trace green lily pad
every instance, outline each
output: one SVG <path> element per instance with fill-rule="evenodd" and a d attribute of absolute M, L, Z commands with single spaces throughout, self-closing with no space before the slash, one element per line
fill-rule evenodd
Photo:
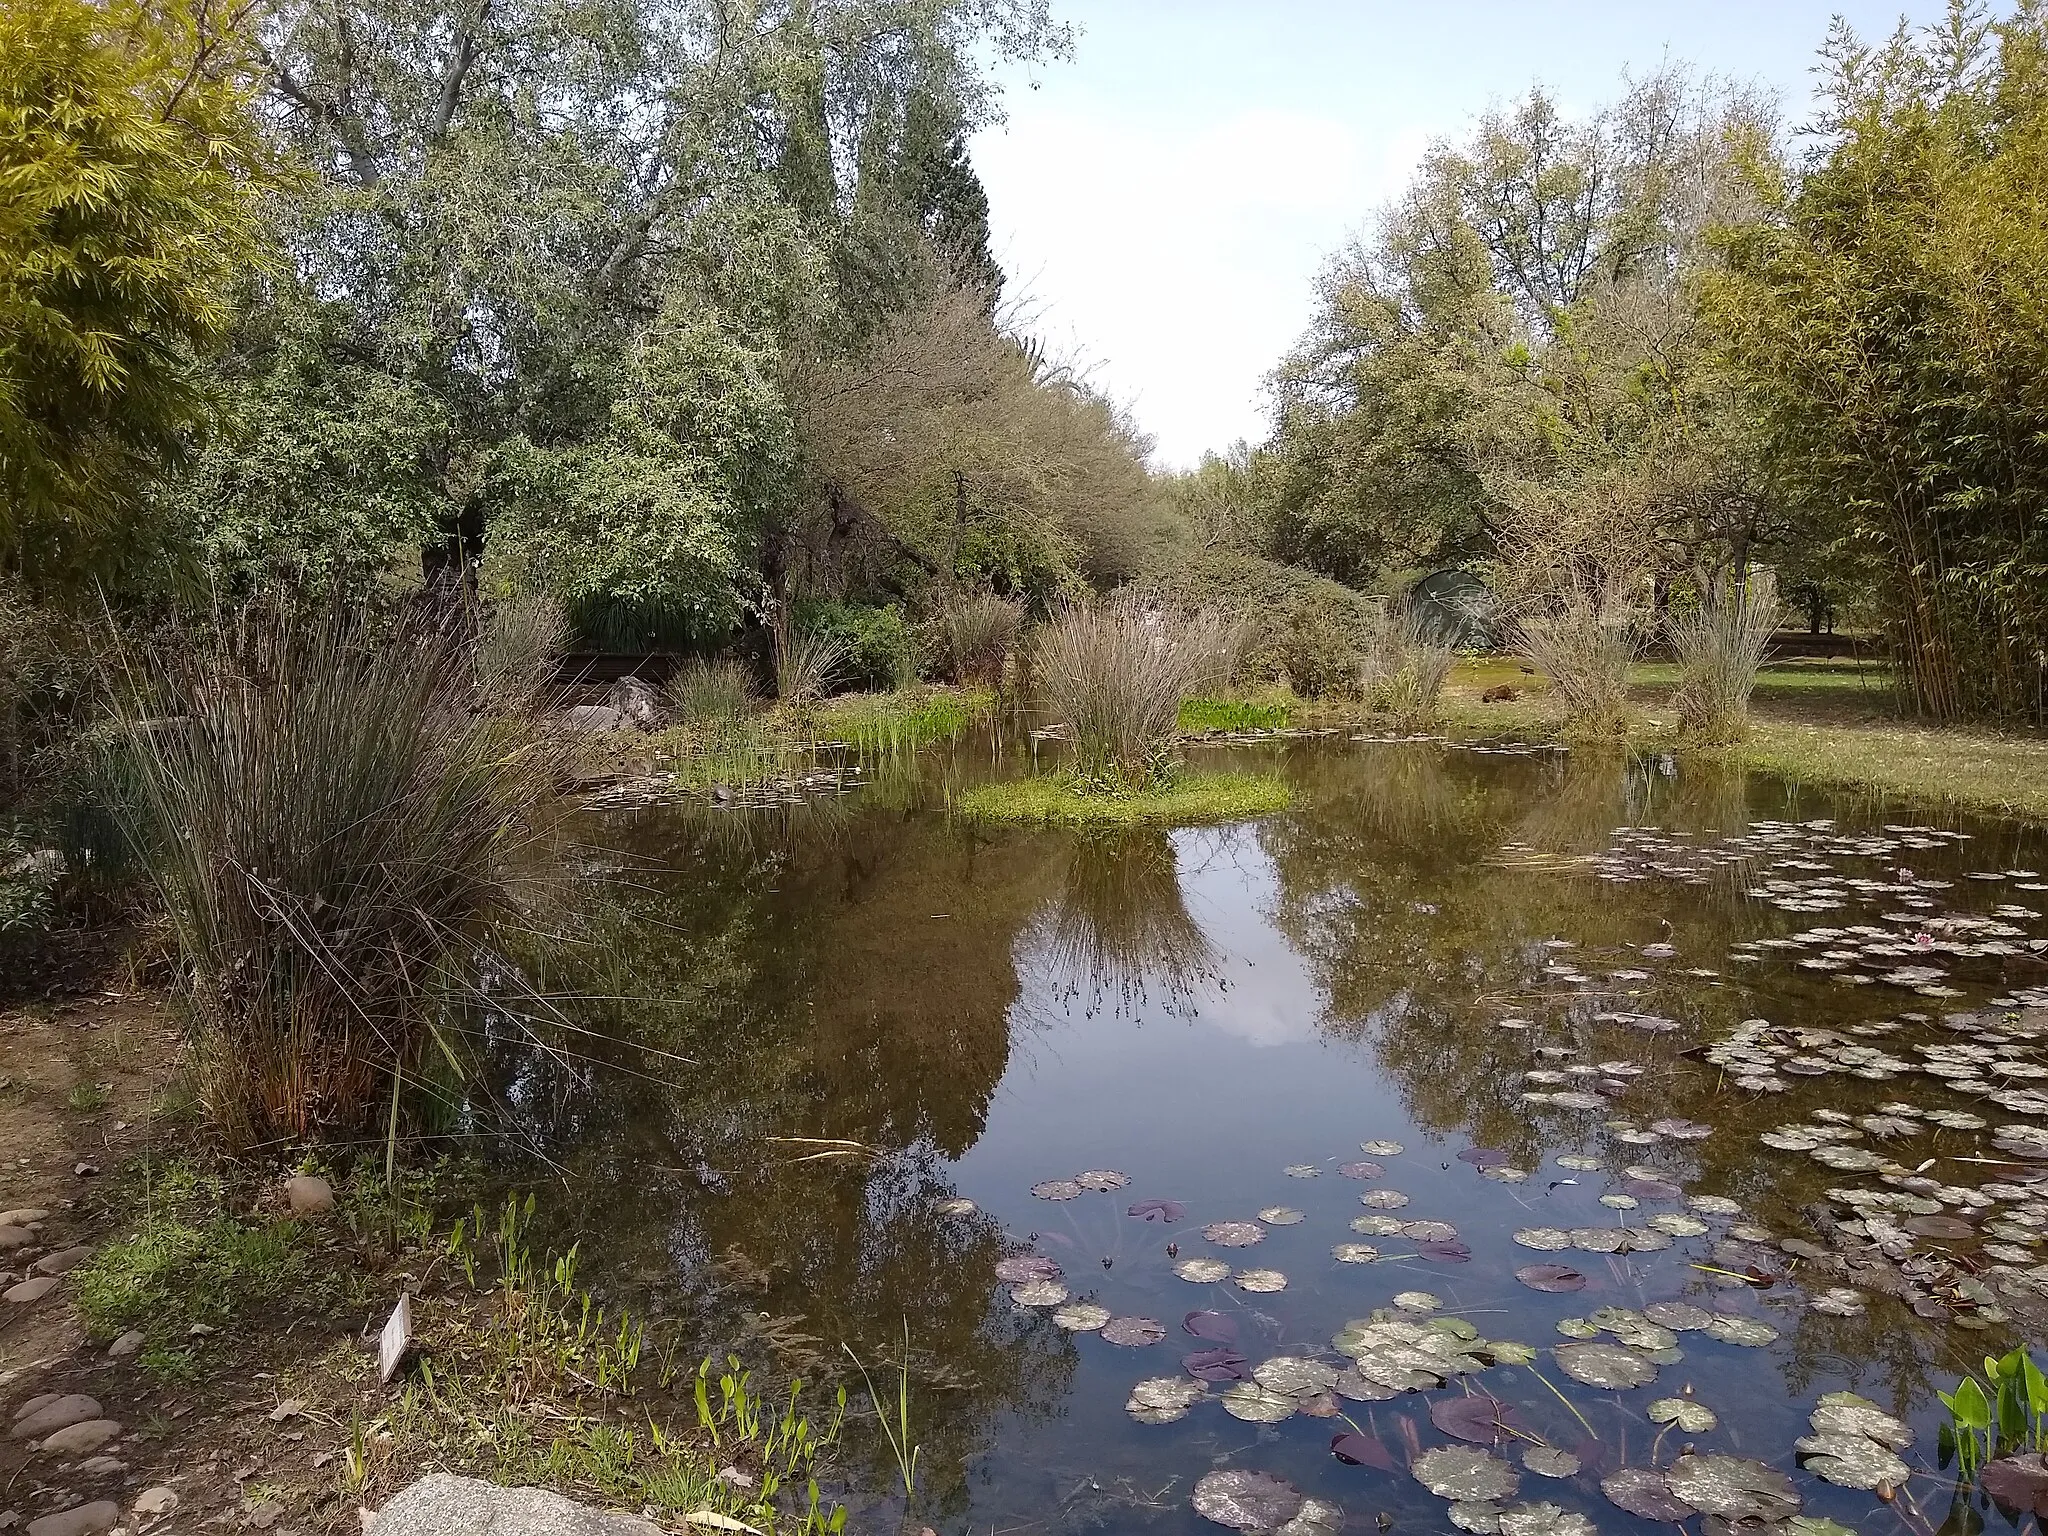
<path fill-rule="evenodd" d="M 1640 1353 L 1619 1344 L 1589 1341 L 1555 1346 L 1553 1355 L 1565 1373 L 1583 1384 L 1610 1390 L 1625 1390 L 1644 1386 L 1657 1379 L 1658 1367 Z"/>
<path fill-rule="evenodd" d="M 1871 1401 L 1851 1392 L 1839 1391 L 1824 1395 L 1809 1418 L 1816 1435 L 1856 1434 L 1877 1441 L 1896 1452 L 1912 1446 L 1914 1433 L 1906 1424 Z"/>
<path fill-rule="evenodd" d="M 1776 1522 L 1797 1512 L 1801 1501 L 1788 1476 L 1762 1463 L 1746 1458 L 1716 1454 L 1680 1456 L 1664 1476 L 1677 1499 L 1697 1510 L 1733 1521 L 1752 1519 Z"/>
<path fill-rule="evenodd" d="M 1718 1341 L 1745 1347 L 1763 1347 L 1775 1341 L 1779 1336 L 1778 1330 L 1758 1320 L 1729 1316 L 1718 1316 L 1703 1331 Z"/>
<path fill-rule="evenodd" d="M 1460 1502 L 1504 1499 L 1513 1495 L 1519 1486 L 1519 1476 L 1512 1466 L 1487 1451 L 1471 1447 L 1447 1446 L 1425 1451 L 1414 1459 L 1411 1474 L 1435 1495 Z"/>
<path fill-rule="evenodd" d="M 1401 1310 L 1413 1312 L 1426 1313 L 1438 1310 L 1442 1305 L 1441 1299 L 1431 1293 L 1411 1290 L 1398 1293 L 1392 1298 L 1392 1304 Z"/>
<path fill-rule="evenodd" d="M 1687 1398 L 1674 1397 L 1657 1400 L 1649 1405 L 1646 1413 L 1653 1422 L 1672 1425 L 1688 1434 L 1706 1433 L 1718 1427 L 1718 1419 L 1714 1412 L 1704 1404 Z"/>
<path fill-rule="evenodd" d="M 1061 1328 L 1075 1332 L 1092 1332 L 1100 1329 L 1111 1320 L 1112 1315 L 1109 1309 L 1094 1303 L 1075 1302 L 1058 1308 L 1052 1315 L 1053 1322 Z"/>
<path fill-rule="evenodd" d="M 1288 1283 L 1285 1274 L 1279 1270 L 1262 1268 L 1242 1270 L 1234 1278 L 1234 1283 L 1242 1290 L 1252 1293 L 1274 1293 L 1285 1289 Z"/>
<path fill-rule="evenodd" d="M 1205 1398 L 1207 1394 L 1203 1384 L 1183 1376 L 1154 1378 L 1138 1382 L 1132 1389 L 1125 1406 L 1126 1412 L 1139 1422 L 1149 1424 L 1171 1423 L 1186 1417 L 1191 1406 Z"/>
<path fill-rule="evenodd" d="M 1069 1296 L 1068 1289 L 1057 1280 L 1033 1280 L 1013 1287 L 1010 1294 L 1018 1305 L 1028 1307 L 1055 1307 L 1065 1302 Z"/>
<path fill-rule="evenodd" d="M 1304 1213 L 1297 1209 L 1281 1206 L 1271 1206 L 1258 1211 L 1258 1221 L 1273 1226 L 1282 1226 L 1298 1224 L 1305 1220 Z"/>
<path fill-rule="evenodd" d="M 1331 1249 L 1332 1257 L 1342 1263 L 1357 1264 L 1374 1262 L 1379 1256 L 1379 1250 L 1371 1245 L 1360 1243 L 1347 1243 L 1337 1245 Z"/>
<path fill-rule="evenodd" d="M 1335 1368 L 1316 1360 L 1302 1357 L 1278 1356 L 1263 1362 L 1252 1372 L 1254 1381 L 1270 1390 L 1293 1397 L 1306 1397 L 1333 1387 L 1338 1373 Z"/>
<path fill-rule="evenodd" d="M 1174 1266 L 1175 1275 L 1192 1283 L 1212 1283 L 1219 1282 L 1229 1277 L 1231 1270 L 1228 1264 L 1210 1258 L 1191 1258 L 1180 1262 Z"/>
<path fill-rule="evenodd" d="M 1537 1475 L 1555 1478 L 1567 1478 L 1575 1476 L 1580 1470 L 1582 1465 L 1578 1457 L 1566 1451 L 1554 1447 L 1531 1445 L 1524 1451 L 1522 1461 L 1525 1469 Z"/>
<path fill-rule="evenodd" d="M 1491 1501 L 1469 1500 L 1450 1503 L 1446 1513 L 1453 1526 L 1476 1536 L 1498 1536 L 1500 1505 Z"/>
<path fill-rule="evenodd" d="M 1304 1503 L 1303 1495 L 1291 1485 L 1266 1473 L 1243 1469 L 1210 1472 L 1196 1483 L 1191 1500 L 1196 1512 L 1215 1523 L 1243 1532 L 1276 1532 L 1299 1513 Z"/>
<path fill-rule="evenodd" d="M 1276 1536 L 1338 1536 L 1344 1525 L 1343 1509 L 1332 1503 L 1310 1497 L 1304 1499 L 1301 1507 L 1295 1516 L 1279 1527 Z"/>
<path fill-rule="evenodd" d="M 1547 1227 L 1533 1227 L 1519 1230 L 1513 1234 L 1513 1241 L 1521 1246 L 1539 1251 L 1559 1251 L 1571 1246 L 1572 1238 L 1571 1233 L 1562 1229 Z"/>
<path fill-rule="evenodd" d="M 1860 1434 L 1844 1433 L 1803 1437 L 1794 1443 L 1804 1468 L 1829 1482 L 1844 1487 L 1863 1489 L 1895 1487 L 1906 1480 L 1911 1470 L 1889 1448 Z"/>
<path fill-rule="evenodd" d="M 1502 1511 L 1499 1518 L 1500 1536 L 1596 1536 L 1595 1526 L 1583 1515 L 1549 1503 L 1536 1503 L 1516 1506 Z"/>
<path fill-rule="evenodd" d="M 1220 1400 L 1226 1412 L 1241 1420 L 1257 1423 L 1276 1423 L 1292 1416 L 1296 1410 L 1298 1400 L 1290 1395 L 1278 1393 L 1254 1381 L 1238 1383 L 1220 1395 Z"/>

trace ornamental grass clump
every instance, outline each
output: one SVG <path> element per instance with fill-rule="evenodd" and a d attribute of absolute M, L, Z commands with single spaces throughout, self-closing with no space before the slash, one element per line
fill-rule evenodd
<path fill-rule="evenodd" d="M 1440 697 L 1456 658 L 1452 647 L 1439 643 L 1425 625 L 1418 610 L 1406 605 L 1392 612 L 1381 606 L 1362 646 L 1365 658 L 1360 673 L 1361 698 L 1368 709 L 1393 716 L 1398 723 L 1409 726 L 1425 726 L 1437 718 Z"/>
<path fill-rule="evenodd" d="M 1023 615 L 1020 606 L 986 591 L 950 599 L 938 612 L 938 632 L 953 681 L 963 686 L 977 686 L 999 690 L 1004 682 L 1008 660 L 1022 631 Z"/>
<path fill-rule="evenodd" d="M 1617 585 L 1593 589 L 1575 589 L 1555 597 L 1518 623 L 1520 647 L 1524 656 L 1551 679 L 1556 698 L 1563 706 L 1569 732 L 1584 737 L 1614 737 L 1626 734 L 1628 719 L 1628 673 L 1641 654 L 1641 638 L 1637 615 Z"/>
<path fill-rule="evenodd" d="M 395 1128 L 402 1089 L 459 1061 L 463 1012 L 479 997 L 495 936 L 517 922 L 541 887 L 551 765 L 544 742 L 523 725 L 474 710 L 471 658 L 446 633 L 419 625 L 381 632 L 360 614 L 339 610 L 311 619 L 281 611 L 152 647 L 148 656 L 118 655 L 107 670 L 117 720 L 109 739 L 128 789 L 117 810 L 163 902 L 180 950 L 179 975 L 203 1103 L 231 1147 Z"/>
<path fill-rule="evenodd" d="M 1212 611 L 1183 614 L 1148 609 L 1130 591 L 1071 605 L 1044 627 L 1034 651 L 1033 675 L 1053 717 L 1073 734 L 1078 779 L 1089 785 L 1135 790 L 1160 787 L 1171 779 L 1168 750 L 1175 735 L 1181 701 L 1212 691 L 1228 682 L 1236 649 L 1236 626 Z"/>
<path fill-rule="evenodd" d="M 1781 614 L 1774 583 L 1769 572 L 1756 572 L 1745 581 L 1703 583 L 1703 598 L 1693 609 L 1674 611 L 1667 623 L 1667 634 L 1680 668 L 1680 681 L 1675 700 L 1682 734 L 1704 745 L 1728 745 L 1747 736 L 1749 700 Z"/>

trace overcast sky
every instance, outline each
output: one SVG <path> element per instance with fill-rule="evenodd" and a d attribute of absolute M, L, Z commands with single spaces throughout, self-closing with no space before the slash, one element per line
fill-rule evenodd
<path fill-rule="evenodd" d="M 1902 13 L 1896 0 L 1718 0 L 1705 4 L 1467 0 L 1054 0 L 1057 13 L 1081 28 L 1074 62 L 1004 72 L 1008 121 L 977 136 L 972 152 L 991 199 L 996 249 L 1016 293 L 1030 294 L 1045 339 L 1094 363 L 1097 383 L 1135 408 L 1164 465 L 1184 466 L 1240 437 L 1263 437 L 1260 379 L 1305 327 L 1319 264 L 1402 185 L 1431 139 L 1461 134 L 1479 114 L 1541 82 L 1577 112 L 1612 99 L 1624 72 L 1646 73 L 1668 58 L 1777 89 L 1794 121 L 1806 116 L 1814 55 L 1836 11 L 1870 37 L 1889 31 Z M 1905 12 L 1918 23 L 1938 13 L 1939 0 L 1912 0 Z"/>

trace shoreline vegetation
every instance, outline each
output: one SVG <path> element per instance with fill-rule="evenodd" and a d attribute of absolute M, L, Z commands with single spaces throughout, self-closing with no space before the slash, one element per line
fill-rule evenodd
<path fill-rule="evenodd" d="M 954 799 L 953 814 L 974 821 L 1105 826 L 1148 824 L 1188 825 L 1253 819 L 1287 809 L 1293 798 L 1288 784 L 1273 775 L 1233 773 L 1188 774 L 1161 785 L 1132 790 L 1096 788 L 1061 772 L 981 785 Z"/>

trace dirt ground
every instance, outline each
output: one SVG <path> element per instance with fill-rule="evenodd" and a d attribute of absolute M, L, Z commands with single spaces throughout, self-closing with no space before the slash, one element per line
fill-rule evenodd
<path fill-rule="evenodd" d="M 63 935 L 37 963 L 0 976 L 0 1213 L 48 1213 L 29 1228 L 29 1243 L 1 1255 L 0 1343 L 0 1414 L 15 1431 L 0 1441 L 0 1530 L 51 1536 L 108 1530 L 309 1532 L 357 1525 L 330 1468 L 347 1440 L 346 1427 L 280 1409 L 274 1340 L 259 1354 L 234 1337 L 197 1335 L 190 1346 L 207 1364 L 198 1387 L 152 1377 L 135 1354 L 118 1355 L 86 1336 L 65 1274 L 36 1299 L 16 1300 L 41 1259 L 117 1238 L 133 1215 L 115 1189 L 117 1173 L 150 1147 L 182 1134 L 156 1126 L 156 1107 L 171 1080 L 180 1038 L 154 992 L 131 981 L 123 933 Z M 42 1432 L 23 1433 L 22 1405 L 51 1395 L 92 1399 L 59 1411 L 98 1428 L 72 1430 L 53 1447 Z M 306 1348 L 330 1348 L 335 1340 L 308 1338 Z"/>

